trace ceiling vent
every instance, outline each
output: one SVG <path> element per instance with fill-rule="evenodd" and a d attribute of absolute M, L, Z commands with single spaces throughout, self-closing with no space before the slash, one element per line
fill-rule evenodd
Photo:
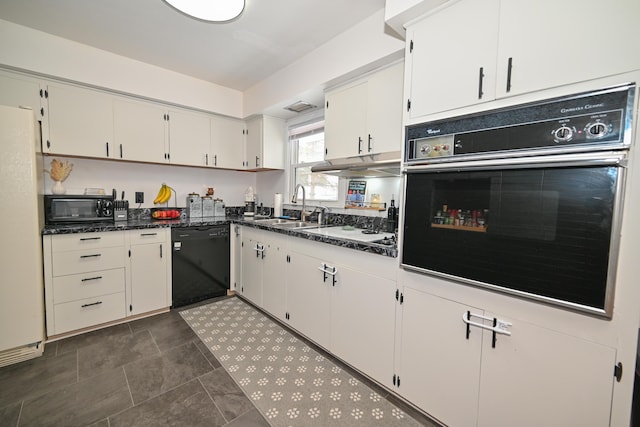
<path fill-rule="evenodd" d="M 315 105 L 313 105 L 303 101 L 298 101 L 288 106 L 284 107 L 284 109 L 297 113 L 298 113 L 311 109 L 318 107 Z"/>

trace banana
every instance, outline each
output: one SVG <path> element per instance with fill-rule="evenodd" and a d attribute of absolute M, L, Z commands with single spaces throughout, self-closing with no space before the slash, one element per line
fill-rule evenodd
<path fill-rule="evenodd" d="M 172 188 L 167 185 L 165 185 L 165 193 L 162 198 L 161 201 L 161 203 L 165 203 L 169 201 L 171 197 L 172 193 Z"/>
<path fill-rule="evenodd" d="M 159 204 L 163 203 L 162 201 L 166 195 L 167 189 L 168 191 L 166 184 L 163 183 L 155 199 L 154 200 L 154 204 Z"/>

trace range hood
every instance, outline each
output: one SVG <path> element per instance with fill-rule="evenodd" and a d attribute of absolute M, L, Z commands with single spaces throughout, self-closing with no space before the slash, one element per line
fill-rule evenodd
<path fill-rule="evenodd" d="M 354 178 L 359 177 L 363 178 L 370 177 L 394 177 L 401 176 L 401 155 L 399 151 L 394 152 L 389 152 L 357 156 L 328 160 L 322 163 L 316 165 L 311 168 L 311 172 L 318 172 L 327 174 Z"/>

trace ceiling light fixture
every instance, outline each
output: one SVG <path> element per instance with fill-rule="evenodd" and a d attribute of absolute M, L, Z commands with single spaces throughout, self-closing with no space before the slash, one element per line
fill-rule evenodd
<path fill-rule="evenodd" d="M 294 103 L 283 108 L 285 109 L 294 112 L 299 113 L 305 111 L 309 109 L 316 108 L 317 106 L 304 101 L 298 101 Z"/>
<path fill-rule="evenodd" d="M 168 4 L 179 11 L 194 18 L 206 21 L 215 22 L 228 22 L 238 17 L 243 12 L 245 5 L 245 0 L 163 0 Z"/>

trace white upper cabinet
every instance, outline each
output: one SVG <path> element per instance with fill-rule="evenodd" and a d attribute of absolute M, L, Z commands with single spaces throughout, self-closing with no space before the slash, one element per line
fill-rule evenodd
<path fill-rule="evenodd" d="M 325 158 L 330 159 L 394 151 L 399 151 L 401 147 L 402 123 L 402 105 L 403 63 L 397 63 L 356 81 L 349 85 L 327 92 L 325 98 Z"/>
<path fill-rule="evenodd" d="M 250 170 L 273 169 L 284 169 L 284 149 L 286 141 L 286 128 L 284 120 L 278 118 L 267 116 L 257 116 L 248 120 L 246 126 L 246 168 Z"/>
<path fill-rule="evenodd" d="M 0 105 L 6 105 L 18 107 L 30 107 L 34 112 L 36 119 L 41 120 L 42 115 L 40 111 L 41 107 L 40 84 L 35 80 L 20 76 L 7 75 L 0 73 Z"/>
<path fill-rule="evenodd" d="M 405 121 L 432 114 L 506 97 L 622 73 L 640 68 L 640 55 L 635 54 L 634 41 L 640 39 L 640 28 L 635 21 L 640 14 L 640 2 L 633 0 L 614 0 L 604 5 L 598 0 L 537 1 L 462 0 L 448 3 L 423 18 L 407 24 L 405 96 Z"/>
<path fill-rule="evenodd" d="M 115 158 L 126 160 L 161 163 L 165 163 L 167 151 L 165 147 L 165 127 L 166 110 L 160 106 L 152 103 L 119 98 L 114 101 L 114 126 Z"/>
<path fill-rule="evenodd" d="M 463 0 L 445 8 L 423 20 L 411 25 L 407 31 L 406 71 L 410 77 L 405 87 L 406 99 L 403 109 L 408 112 L 410 118 L 418 117 L 441 111 L 445 111 L 494 99 L 495 95 L 496 65 L 496 48 L 498 41 L 499 0 L 487 0 L 467 1 Z"/>
<path fill-rule="evenodd" d="M 211 141 L 208 161 L 208 165 L 221 168 L 232 169 L 244 169 L 245 134 L 244 136 L 245 125 L 245 121 L 213 116 L 210 121 L 210 125 Z"/>
<path fill-rule="evenodd" d="M 637 52 L 637 42 L 640 38 L 640 27 L 637 22 L 640 15 L 640 2 L 636 0 L 612 0 L 605 3 L 598 0 L 529 1 L 523 0 L 501 1 L 500 10 L 500 39 L 498 49 L 498 73 L 497 96 L 513 95 L 640 69 L 640 56 Z M 507 91 L 509 58 L 512 58 L 510 87 Z"/>
<path fill-rule="evenodd" d="M 118 150 L 116 150 L 114 142 L 113 97 L 104 93 L 69 85 L 55 84 L 49 84 L 47 89 L 48 93 L 49 127 L 49 137 L 45 145 L 45 152 L 78 156 L 105 158 L 117 158 Z"/>
<path fill-rule="evenodd" d="M 183 165 L 204 166 L 211 164 L 209 157 L 209 153 L 211 134 L 210 117 L 207 115 L 186 111 L 171 110 L 168 112 L 169 142 L 170 163 Z"/>

